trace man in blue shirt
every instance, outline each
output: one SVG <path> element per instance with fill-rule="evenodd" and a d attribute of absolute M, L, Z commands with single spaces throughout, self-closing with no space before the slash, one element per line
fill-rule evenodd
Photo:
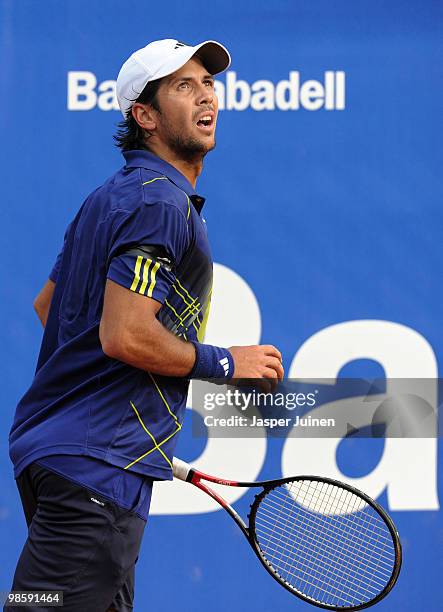
<path fill-rule="evenodd" d="M 212 76 L 227 68 L 231 60 L 225 47 L 210 40 L 194 47 L 171 39 L 154 42 L 132 54 L 122 67 L 117 80 L 117 94 L 124 119 L 116 139 L 125 157 L 126 165 L 89 196 L 66 231 L 63 248 L 47 282 L 34 304 L 45 329 L 34 381 L 18 404 L 10 437 L 10 453 L 30 532 L 15 572 L 13 590 L 63 590 L 65 610 L 92 612 L 133 609 L 134 569 L 149 508 L 153 480 L 172 478 L 172 460 L 185 409 L 190 378 L 259 378 L 275 380 L 283 376 L 280 353 L 274 346 L 218 347 L 202 344 L 209 309 L 212 283 L 212 260 L 204 221 L 200 215 L 205 200 L 194 190 L 206 153 L 214 147 L 218 105 Z"/>

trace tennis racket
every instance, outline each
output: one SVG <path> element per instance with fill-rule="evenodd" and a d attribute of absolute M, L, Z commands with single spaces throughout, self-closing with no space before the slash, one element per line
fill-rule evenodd
<path fill-rule="evenodd" d="M 360 610 L 376 603 L 388 594 L 397 580 L 401 565 L 401 546 L 398 534 L 392 521 L 382 507 L 365 494 L 351 486 L 332 479 L 313 476 L 300 476 L 260 482 L 235 482 L 202 473 L 183 461 L 175 458 L 173 464 L 174 476 L 199 488 L 219 503 L 235 521 L 247 539 L 266 570 L 286 589 L 303 600 L 316 606 L 331 610 Z M 261 488 L 250 507 L 248 526 L 231 506 L 215 491 L 202 481 L 228 486 Z"/>

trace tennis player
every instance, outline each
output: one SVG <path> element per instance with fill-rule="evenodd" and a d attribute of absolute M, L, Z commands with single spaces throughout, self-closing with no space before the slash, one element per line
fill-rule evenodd
<path fill-rule="evenodd" d="M 33 304 L 45 329 L 34 380 L 18 405 L 10 437 L 10 452 L 29 532 L 15 572 L 13 590 L 30 591 L 63 590 L 65 611 L 88 612 L 122 611 L 133 610 L 134 571 L 149 509 L 153 481 L 172 479 L 172 460 L 185 409 L 190 378 L 226 377 L 270 379 L 273 383 L 283 376 L 280 353 L 274 346 L 220 347 L 202 344 L 209 310 L 212 281 L 212 262 L 204 219 L 201 214 L 205 199 L 194 190 L 205 156 L 214 147 L 218 107 L 213 76 L 230 66 L 229 52 L 217 42 L 209 41 L 193 46 L 169 39 L 156 41 L 133 53 L 121 68 L 117 81 L 117 96 L 124 119 L 115 138 L 125 157 L 125 165 L 87 198 L 66 231 L 63 248 L 46 283 Z"/>

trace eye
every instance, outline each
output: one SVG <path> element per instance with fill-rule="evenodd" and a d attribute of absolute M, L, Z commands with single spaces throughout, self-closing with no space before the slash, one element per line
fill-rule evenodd
<path fill-rule="evenodd" d="M 214 87 L 214 81 L 211 79 L 206 79 L 204 82 L 204 84 L 212 88 Z"/>
<path fill-rule="evenodd" d="M 181 89 L 185 89 L 190 88 L 190 83 L 186 81 L 184 81 L 180 83 L 178 87 Z"/>

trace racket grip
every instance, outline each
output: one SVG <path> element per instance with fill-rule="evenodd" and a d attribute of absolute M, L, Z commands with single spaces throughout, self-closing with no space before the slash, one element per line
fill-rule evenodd
<path fill-rule="evenodd" d="M 190 465 L 184 461 L 174 457 L 173 462 L 173 476 L 181 480 L 186 481 L 188 475 L 191 469 L 192 469 Z"/>

